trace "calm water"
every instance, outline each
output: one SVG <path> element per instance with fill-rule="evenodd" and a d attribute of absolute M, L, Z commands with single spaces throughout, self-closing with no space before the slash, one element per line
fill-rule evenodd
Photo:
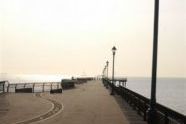
<path fill-rule="evenodd" d="M 13 74 L 15 75 L 9 74 L 0 74 L 0 80 L 7 80 L 11 83 L 18 83 L 33 82 L 61 82 L 61 79 L 67 79 L 71 78 L 70 76 L 62 75 L 58 74 L 60 75 L 47 75 L 31 74 L 27 75 L 29 74 L 22 75 L 24 74 L 15 74 L 17 75 Z"/>
<path fill-rule="evenodd" d="M 166 106 L 176 111 L 186 115 L 186 78 L 159 78 L 157 81 L 157 102 Z M 0 76 L 0 80 L 7 80 L 11 83 L 15 83 L 34 82 L 42 82 L 49 81 L 60 82 L 62 78 L 71 78 L 71 76 L 53 75 L 10 75 L 4 74 Z M 150 98 L 150 92 L 151 82 L 150 78 L 128 78 L 127 87 L 128 88 L 140 94 L 149 98 Z"/>
<path fill-rule="evenodd" d="M 157 102 L 166 106 L 174 110 L 186 115 L 186 78 L 158 78 L 157 83 Z M 141 94 L 146 97 L 150 98 L 151 78 L 128 78 L 127 87 L 132 90 Z"/>

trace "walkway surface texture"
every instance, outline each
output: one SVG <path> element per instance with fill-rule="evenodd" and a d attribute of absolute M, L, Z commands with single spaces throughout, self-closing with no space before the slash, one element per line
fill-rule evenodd
<path fill-rule="evenodd" d="M 55 94 L 43 93 L 38 95 L 30 94 L 12 94 L 0 95 L 0 100 L 3 100 L 5 103 L 1 102 L 0 111 L 0 119 L 3 124 L 27 124 L 31 123 L 38 124 L 145 124 L 145 122 L 137 115 L 135 111 L 133 111 L 118 95 L 112 96 L 110 95 L 110 91 L 104 87 L 101 81 L 89 81 L 88 83 L 77 85 L 75 89 L 66 90 L 61 94 Z M 3 112 L 1 108 L 6 108 Z"/>

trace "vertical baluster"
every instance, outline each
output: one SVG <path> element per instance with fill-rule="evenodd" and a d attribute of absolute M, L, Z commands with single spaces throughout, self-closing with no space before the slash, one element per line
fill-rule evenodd
<path fill-rule="evenodd" d="M 165 112 L 164 119 L 165 124 L 169 124 L 168 114 L 166 113 Z"/>
<path fill-rule="evenodd" d="M 33 83 L 33 91 L 32 91 L 34 94 L 35 87 L 35 83 Z"/>
<path fill-rule="evenodd" d="M 43 91 L 44 93 L 44 87 L 45 83 L 43 83 L 42 93 Z"/>
<path fill-rule="evenodd" d="M 144 102 L 142 103 L 143 107 L 143 111 L 144 117 L 143 115 L 143 120 L 146 121 L 147 116 L 146 103 Z"/>
<path fill-rule="evenodd" d="M 10 84 L 8 82 L 7 91 L 8 93 L 9 91 L 9 86 Z"/>
<path fill-rule="evenodd" d="M 15 84 L 15 92 L 17 88 L 17 84 Z"/>
<path fill-rule="evenodd" d="M 141 108 L 140 110 L 141 105 L 141 102 L 139 98 L 137 98 L 137 111 L 139 115 L 140 113 Z"/>
<path fill-rule="evenodd" d="M 57 83 L 57 89 L 59 89 L 59 83 Z"/>
<path fill-rule="evenodd" d="M 51 84 L 51 91 L 52 89 L 52 82 Z"/>
<path fill-rule="evenodd" d="M 5 91 L 5 83 L 4 81 L 3 88 L 3 94 Z"/>

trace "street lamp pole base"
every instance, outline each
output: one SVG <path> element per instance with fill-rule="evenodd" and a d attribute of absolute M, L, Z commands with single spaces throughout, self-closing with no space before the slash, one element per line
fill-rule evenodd
<path fill-rule="evenodd" d="M 156 121 L 157 111 L 154 109 L 149 108 L 148 113 L 147 111 L 148 115 L 148 124 L 156 124 Z"/>

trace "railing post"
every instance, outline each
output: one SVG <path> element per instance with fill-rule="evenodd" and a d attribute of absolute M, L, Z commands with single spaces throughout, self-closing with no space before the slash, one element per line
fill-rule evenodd
<path fill-rule="evenodd" d="M 51 84 L 51 91 L 52 89 L 52 82 Z"/>
<path fill-rule="evenodd" d="M 11 84 L 8 84 L 7 88 L 7 92 L 9 92 L 9 85 Z"/>
<path fill-rule="evenodd" d="M 141 103 L 139 98 L 137 98 L 137 109 L 139 115 L 140 113 L 141 107 Z"/>
<path fill-rule="evenodd" d="M 165 124 L 169 124 L 169 121 L 167 113 L 166 112 L 164 118 Z"/>
<path fill-rule="evenodd" d="M 5 91 L 5 82 L 3 85 L 3 94 Z"/>
<path fill-rule="evenodd" d="M 59 83 L 57 83 L 57 89 L 59 89 Z"/>
<path fill-rule="evenodd" d="M 45 83 L 43 83 L 43 87 L 42 92 L 44 92 L 44 89 Z"/>
<path fill-rule="evenodd" d="M 15 92 L 17 88 L 17 84 L 15 84 Z"/>
<path fill-rule="evenodd" d="M 143 120 L 146 121 L 147 119 L 147 112 L 144 107 L 143 115 L 144 113 Z M 144 106 L 145 106 L 145 105 L 144 104 Z"/>
<path fill-rule="evenodd" d="M 34 94 L 35 84 L 36 83 L 33 83 L 33 91 L 32 91 Z"/>

